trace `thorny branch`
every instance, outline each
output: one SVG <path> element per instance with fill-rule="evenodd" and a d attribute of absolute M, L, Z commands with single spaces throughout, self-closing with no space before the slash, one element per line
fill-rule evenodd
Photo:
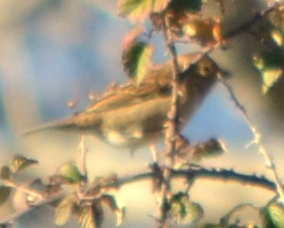
<path fill-rule="evenodd" d="M 175 143 L 175 136 L 179 133 L 177 127 L 179 119 L 178 118 L 178 104 L 179 100 L 178 93 L 178 75 L 179 73 L 176 50 L 174 45 L 171 32 L 169 28 L 169 22 L 165 16 L 164 21 L 164 39 L 166 43 L 167 49 L 170 54 L 172 58 L 173 69 L 172 92 L 172 104 L 171 109 L 168 115 L 169 119 L 168 128 L 166 132 L 167 158 L 166 163 L 167 167 L 164 172 L 164 184 L 162 185 L 159 218 L 160 223 L 157 227 L 165 227 L 165 222 L 167 218 L 167 211 L 164 207 L 167 200 L 167 195 L 170 194 L 170 185 L 171 173 L 169 168 L 172 168 L 174 165 L 174 158 L 176 146 Z M 273 165 L 272 159 L 262 144 L 260 134 L 257 129 L 252 123 L 243 106 L 239 103 L 236 98 L 232 100 L 234 100 L 237 106 L 241 111 L 244 114 L 245 118 L 253 132 L 255 136 L 255 143 L 259 146 L 259 151 L 263 153 L 270 169 L 273 173 L 277 191 L 281 197 L 281 201 L 284 202 L 284 193 L 279 179 L 276 173 L 274 163 Z M 278 7 L 283 4 L 276 4 L 272 7 L 271 7 L 264 11 L 258 13 L 250 20 L 231 31 L 223 35 L 223 40 L 229 39 L 247 31 L 254 25 L 263 18 Z M 193 65 L 201 59 L 206 55 L 216 48 L 220 46 L 221 42 L 217 42 L 216 44 L 206 48 L 204 48 L 203 54 L 200 54 L 197 58 L 192 64 Z M 232 92 L 230 96 L 235 97 Z M 227 85 L 225 81 L 223 79 L 223 83 Z"/>
<path fill-rule="evenodd" d="M 232 89 L 232 88 L 226 81 L 222 80 L 223 84 L 227 90 L 232 100 L 237 108 L 242 114 L 243 115 L 245 120 L 250 128 L 253 134 L 254 138 L 250 144 L 254 144 L 257 145 L 259 153 L 263 155 L 266 162 L 266 167 L 270 170 L 273 175 L 273 178 L 276 186 L 276 190 L 279 195 L 280 199 L 280 200 L 284 205 L 284 191 L 280 179 L 277 174 L 275 165 L 273 161 L 272 157 L 268 151 L 267 150 L 262 141 L 262 136 L 260 132 L 257 128 L 253 123 L 246 110 L 242 104 L 239 101 L 235 95 Z"/>
<path fill-rule="evenodd" d="M 276 187 L 274 183 L 263 176 L 259 177 L 255 175 L 248 175 L 234 172 L 233 170 L 229 170 L 221 169 L 223 170 L 209 169 L 199 168 L 197 169 L 175 170 L 171 170 L 172 178 L 183 178 L 188 181 L 192 183 L 198 180 L 210 180 L 228 182 L 228 181 L 243 184 L 249 185 L 270 191 L 275 191 Z M 24 215 L 40 207 L 64 198 L 68 194 L 76 193 L 77 189 L 72 192 L 64 193 L 59 193 L 49 198 L 40 200 L 36 202 L 33 206 L 26 209 L 18 212 L 14 214 L 10 217 L 1 222 L 0 225 L 5 225 L 7 226 L 15 221 Z M 136 183 L 140 181 L 153 179 L 153 172 L 147 172 L 140 174 L 117 179 L 116 182 L 106 183 L 101 187 L 108 189 L 118 188 L 125 185 L 130 184 Z M 14 188 L 18 189 L 15 184 Z M 14 187 L 9 185 L 7 186 Z M 96 195 L 94 198 L 98 196 Z"/>
<path fill-rule="evenodd" d="M 167 217 L 168 210 L 165 207 L 167 203 L 167 198 L 171 193 L 171 187 L 170 185 L 172 168 L 174 167 L 175 160 L 176 142 L 175 140 L 177 135 L 179 134 L 178 126 L 179 122 L 179 115 L 178 111 L 179 99 L 178 91 L 179 81 L 178 77 L 179 73 L 177 54 L 175 46 L 173 42 L 171 33 L 169 27 L 169 21 L 165 17 L 164 26 L 164 37 L 166 44 L 167 49 L 170 54 L 172 58 L 173 71 L 172 88 L 172 103 L 171 108 L 168 114 L 169 119 L 166 132 L 166 142 L 167 148 L 166 167 L 164 170 L 164 182 L 161 189 L 161 196 L 160 203 L 158 227 L 166 227 L 165 224 Z M 204 57 L 220 45 L 219 42 L 204 49 L 204 51 L 199 54 L 191 63 L 191 65 L 188 70 L 189 71 Z"/>
<path fill-rule="evenodd" d="M 224 80 L 222 80 L 223 84 L 229 93 L 233 102 L 243 115 L 251 130 L 254 136 L 254 140 L 250 143 L 257 145 L 259 152 L 263 155 L 266 162 L 266 167 L 270 170 L 273 175 L 274 181 L 276 186 L 276 190 L 280 197 L 280 201 L 284 204 L 284 191 L 280 179 L 277 174 L 275 165 L 271 156 L 263 144 L 262 140 L 262 136 L 261 134 L 248 115 L 246 110 L 236 97 L 230 85 Z M 224 35 L 224 39 L 229 39 L 234 37 L 244 32 L 246 32 L 254 25 L 270 13 L 277 9 L 279 7 L 284 6 L 284 3 L 278 3 L 276 2 L 273 6 L 263 11 L 258 13 L 250 20 L 238 27 Z"/>
<path fill-rule="evenodd" d="M 279 3 L 275 3 L 274 6 L 271 7 L 263 11 L 256 13 L 254 17 L 250 20 L 242 24 L 238 27 L 237 27 L 223 35 L 223 38 L 226 39 L 230 39 L 241 34 L 242 33 L 246 32 L 250 29 L 258 22 L 268 15 L 268 14 L 272 12 L 279 7 L 283 6 L 284 4 L 284 3 L 278 4 Z"/>
<path fill-rule="evenodd" d="M 165 142 L 167 147 L 166 162 L 166 167 L 163 173 L 164 180 L 161 187 L 160 197 L 159 208 L 158 222 L 157 227 L 161 228 L 166 227 L 166 221 L 168 218 L 168 208 L 166 205 L 169 203 L 167 198 L 170 193 L 171 195 L 171 171 L 174 166 L 175 160 L 176 143 L 175 138 L 178 133 L 178 127 L 177 129 L 179 119 L 178 108 L 179 103 L 178 88 L 179 83 L 178 79 L 179 71 L 176 48 L 172 40 L 172 35 L 169 27 L 169 21 L 168 17 L 164 16 L 163 30 L 164 38 L 168 52 L 169 52 L 172 58 L 172 103 L 171 108 L 168 115 L 169 120 L 167 125 L 166 136 Z"/>

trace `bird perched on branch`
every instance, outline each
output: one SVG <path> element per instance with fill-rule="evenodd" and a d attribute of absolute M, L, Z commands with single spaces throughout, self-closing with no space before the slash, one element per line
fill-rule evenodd
<path fill-rule="evenodd" d="M 41 126 L 26 132 L 26 135 L 45 130 L 60 130 L 68 132 L 78 132 L 84 134 L 91 134 L 99 138 L 113 146 L 126 147 L 134 149 L 144 144 L 149 144 L 164 136 L 169 111 L 172 104 L 172 76 L 173 68 L 172 61 L 168 61 L 149 70 L 143 80 L 139 83 L 132 82 L 107 91 L 89 107 L 83 111 L 75 114 L 68 118 Z M 178 106 L 179 120 L 179 128 L 183 127 L 193 115 L 217 80 L 220 70 L 213 60 L 204 55 L 199 55 L 199 60 L 197 53 L 178 56 L 178 65 L 180 73 L 178 77 L 178 87 L 179 101 Z"/>

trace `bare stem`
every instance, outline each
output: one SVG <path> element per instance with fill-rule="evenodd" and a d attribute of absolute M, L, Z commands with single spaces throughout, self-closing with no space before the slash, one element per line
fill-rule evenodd
<path fill-rule="evenodd" d="M 87 150 L 85 146 L 85 135 L 82 135 L 81 140 L 78 146 L 79 152 L 80 150 L 81 160 L 81 168 L 82 172 L 86 179 L 87 181 L 88 179 L 86 165 L 86 154 Z"/>
<path fill-rule="evenodd" d="M 243 115 L 245 120 L 250 128 L 252 132 L 254 137 L 251 143 L 251 144 L 255 144 L 258 148 L 259 153 L 261 153 L 264 157 L 266 164 L 266 166 L 271 173 L 272 173 L 275 185 L 276 185 L 276 189 L 275 189 L 279 195 L 280 199 L 280 200 L 284 205 L 284 192 L 283 187 L 279 178 L 277 174 L 275 165 L 273 161 L 272 157 L 264 145 L 262 141 L 262 136 L 260 132 L 257 128 L 253 123 L 246 110 L 242 104 L 239 101 L 235 95 L 233 91 L 231 86 L 224 80 L 222 80 L 223 84 L 227 90 L 230 95 L 231 99 L 234 103 L 237 108 L 242 114 Z"/>

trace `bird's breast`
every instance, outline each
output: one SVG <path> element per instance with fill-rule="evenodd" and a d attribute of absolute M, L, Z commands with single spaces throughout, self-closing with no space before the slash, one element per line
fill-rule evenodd
<path fill-rule="evenodd" d="M 114 146 L 136 147 L 142 144 L 148 143 L 154 141 L 158 138 L 163 136 L 164 132 L 164 125 L 167 119 L 167 114 L 170 107 L 170 96 L 165 98 L 159 98 L 137 104 L 132 107 L 126 107 L 104 113 L 101 129 L 104 139 L 110 144 Z"/>

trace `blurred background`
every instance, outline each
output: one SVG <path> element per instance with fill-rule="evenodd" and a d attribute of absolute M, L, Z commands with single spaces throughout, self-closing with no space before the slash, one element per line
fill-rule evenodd
<path fill-rule="evenodd" d="M 0 160 L 1 166 L 9 163 L 14 154 L 21 154 L 38 160 L 41 164 L 24 171 L 18 179 L 24 182 L 33 178 L 35 173 L 44 180 L 61 165 L 70 161 L 79 161 L 80 156 L 77 148 L 80 141 L 80 136 L 58 132 L 46 132 L 22 138 L 21 132 L 45 122 L 63 118 L 82 109 L 90 104 L 89 94 L 100 94 L 113 82 L 121 83 L 126 81 L 120 61 L 123 39 L 133 26 L 127 20 L 117 16 L 117 0 L 31 0 L 23 2 L 19 0 L 0 0 Z M 261 48 L 261 44 L 247 34 L 243 34 L 229 41 L 227 50 L 215 50 L 211 55 L 222 68 L 232 74 L 229 82 L 255 124 L 263 134 L 263 140 L 268 150 L 272 155 L 281 179 L 284 170 L 283 165 L 284 158 L 282 136 L 284 127 L 283 122 L 283 112 L 277 108 L 283 99 L 274 99 L 281 97 L 283 93 L 281 87 L 271 95 L 263 96 L 261 92 L 261 82 L 258 72 L 253 66 L 252 55 Z M 207 159 L 201 162 L 202 166 L 231 169 L 243 173 L 271 176 L 265 167 L 263 156 L 257 152 L 256 146 L 245 147 L 251 142 L 253 136 L 244 119 L 231 101 L 229 95 L 222 85 L 218 84 L 183 132 L 192 142 L 200 142 L 215 136 L 226 141 L 227 153 L 219 157 Z M 249 202 L 259 207 L 264 206 L 267 201 L 273 197 L 273 193 L 252 186 L 229 182 L 223 183 L 211 180 L 201 180 L 196 183 L 191 191 L 191 199 L 204 207 L 206 221 L 215 222 L 230 209 L 240 203 Z M 88 150 L 87 165 L 91 178 L 114 173 L 123 176 L 147 171 L 147 164 L 151 162 L 151 154 L 148 148 L 136 151 L 132 157 L 127 150 L 115 149 L 92 137 L 86 137 L 86 146 Z M 126 206 L 127 212 L 125 221 L 121 227 L 153 227 L 154 220 L 150 215 L 155 215 L 156 211 L 154 197 L 151 193 L 151 186 L 149 180 L 123 187 L 117 194 L 120 204 Z M 229 30 L 253 17 L 254 12 L 267 8 L 266 1 L 229 0 L 225 1 L 224 27 Z M 21 218 L 15 227 L 55 227 L 53 211 L 45 207 Z M 154 60 L 161 63 L 165 58 L 165 49 L 161 39 L 157 38 L 154 42 L 157 47 L 154 52 Z M 0 210 L 0 222 L 19 208 L 8 201 Z M 209 15 L 216 14 L 221 16 L 215 1 L 208 1 L 205 11 Z M 178 49 L 180 53 L 201 51 L 198 45 L 179 45 Z M 115 227 L 115 216 L 110 213 L 106 215 L 104 227 Z M 244 221 L 254 220 L 255 214 L 247 213 Z M 74 219 L 64 227 L 78 227 Z M 71 110 L 67 105 L 71 101 L 77 104 Z M 179 186 L 184 187 L 181 180 Z"/>

